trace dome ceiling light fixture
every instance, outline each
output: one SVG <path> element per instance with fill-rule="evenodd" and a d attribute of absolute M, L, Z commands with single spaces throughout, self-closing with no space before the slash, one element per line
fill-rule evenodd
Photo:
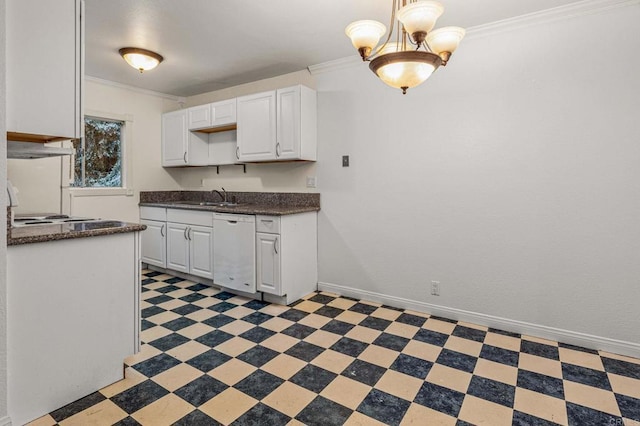
<path fill-rule="evenodd" d="M 345 32 L 364 61 L 370 61 L 369 67 L 383 82 L 392 87 L 401 89 L 404 95 L 408 89 L 420 85 L 440 66 L 445 66 L 465 34 L 465 29 L 458 27 L 445 27 L 433 30 L 436 21 L 444 11 L 444 7 L 439 1 L 417 0 L 393 0 L 389 33 L 382 46 L 376 47 L 386 31 L 385 24 L 372 20 L 355 21 L 346 27 Z M 395 29 L 395 42 L 390 42 Z"/>
<path fill-rule="evenodd" d="M 127 47 L 119 49 L 119 53 L 128 64 L 142 73 L 157 67 L 159 63 L 163 61 L 163 57 L 157 53 L 146 49 L 131 47 Z"/>

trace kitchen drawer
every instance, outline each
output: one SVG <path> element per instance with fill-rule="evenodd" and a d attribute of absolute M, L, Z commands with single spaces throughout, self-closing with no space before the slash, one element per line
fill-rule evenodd
<path fill-rule="evenodd" d="M 140 209 L 140 218 L 143 219 L 159 221 L 166 221 L 167 216 L 165 208 L 141 206 Z"/>
<path fill-rule="evenodd" d="M 196 211 L 177 209 L 167 209 L 167 222 L 180 223 L 184 224 L 197 225 L 209 227 L 213 227 L 213 213 L 204 211 Z"/>
<path fill-rule="evenodd" d="M 256 232 L 267 233 L 280 234 L 280 216 L 270 216 L 256 215 Z"/>

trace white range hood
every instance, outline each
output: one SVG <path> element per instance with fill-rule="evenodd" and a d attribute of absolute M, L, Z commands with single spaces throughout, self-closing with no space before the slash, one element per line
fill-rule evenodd
<path fill-rule="evenodd" d="M 25 142 L 7 141 L 7 158 L 12 159 L 28 159 L 45 158 L 58 156 L 73 155 L 74 153 L 74 148 L 67 148 L 51 146 L 43 143 L 35 142 Z"/>

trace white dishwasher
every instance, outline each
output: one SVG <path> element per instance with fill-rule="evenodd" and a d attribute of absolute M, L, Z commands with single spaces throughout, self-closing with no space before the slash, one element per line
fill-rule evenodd
<path fill-rule="evenodd" d="M 214 283 L 231 289 L 252 293 L 256 292 L 255 269 L 255 216 L 251 215 L 214 213 L 214 244 L 213 257 Z"/>

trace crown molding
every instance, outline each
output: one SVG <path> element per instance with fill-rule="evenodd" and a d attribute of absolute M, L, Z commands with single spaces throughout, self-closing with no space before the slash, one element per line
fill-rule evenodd
<path fill-rule="evenodd" d="M 577 2 L 549 9 L 544 10 L 472 27 L 467 30 L 467 36 L 470 38 L 476 38 L 515 30 L 537 25 L 550 23 L 586 15 L 597 14 L 605 12 L 612 9 L 631 6 L 635 4 L 640 4 L 640 0 L 583 0 Z"/>
<path fill-rule="evenodd" d="M 354 67 L 362 63 L 363 62 L 358 55 L 353 55 L 351 56 L 318 64 L 312 65 L 308 67 L 309 72 L 313 75 L 321 74 L 321 73 L 339 70 Z"/>
<path fill-rule="evenodd" d="M 107 86 L 115 87 L 129 91 L 162 98 L 180 103 L 185 103 L 187 98 L 144 89 L 116 82 L 95 77 L 91 76 L 85 75 L 85 81 L 89 81 Z"/>
<path fill-rule="evenodd" d="M 515 30 L 537 25 L 569 19 L 585 15 L 602 13 L 612 9 L 631 6 L 640 4 L 640 0 L 584 0 L 566 5 L 501 20 L 468 28 L 465 35 L 468 40 Z M 312 75 L 320 74 L 352 67 L 362 62 L 358 56 L 355 54 L 348 57 L 309 66 L 309 70 Z"/>

